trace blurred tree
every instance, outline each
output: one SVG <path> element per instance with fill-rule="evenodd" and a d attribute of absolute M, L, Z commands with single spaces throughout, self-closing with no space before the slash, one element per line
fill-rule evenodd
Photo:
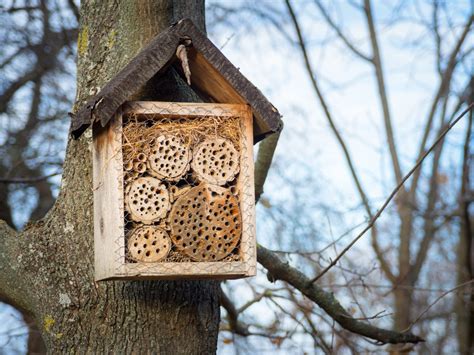
<path fill-rule="evenodd" d="M 397 143 L 397 124 L 403 120 L 394 116 L 389 87 L 392 83 L 387 78 L 381 40 L 389 29 L 403 23 L 410 23 L 423 29 L 423 38 L 413 39 L 414 46 L 407 49 L 413 51 L 416 45 L 424 49 L 426 55 L 433 58 L 436 80 L 423 124 L 419 131 L 417 153 L 411 160 L 417 163 L 427 150 L 430 142 L 436 139 L 465 107 L 473 102 L 469 97 L 474 75 L 472 64 L 474 48 L 472 44 L 473 12 L 472 4 L 459 2 L 456 7 L 450 7 L 450 3 L 436 0 L 425 2 L 402 2 L 384 5 L 377 3 L 377 14 L 370 0 L 339 2 L 323 1 L 301 2 L 285 0 L 284 3 L 265 1 L 260 2 L 244 1 L 237 6 L 223 2 L 212 2 L 211 10 L 220 23 L 242 32 L 251 31 L 263 21 L 276 38 L 284 40 L 300 54 L 313 93 L 340 148 L 365 213 L 372 220 L 377 211 L 366 184 L 359 171 L 357 157 L 351 149 L 343 127 L 344 121 L 325 89 L 341 88 L 351 80 L 349 70 L 344 82 L 338 83 L 316 69 L 329 42 L 338 44 L 344 48 L 344 54 L 368 68 L 377 93 L 380 107 L 379 117 L 385 136 L 385 147 L 390 160 L 389 175 L 395 185 L 400 184 L 408 169 L 403 167 L 401 156 L 407 156 L 405 142 Z M 448 238 L 454 229 L 459 231 L 458 280 L 461 285 L 472 279 L 472 225 L 472 209 L 468 208 L 472 200 L 472 186 L 467 173 L 473 169 L 468 142 L 472 139 L 470 122 L 462 125 L 466 131 L 463 163 L 458 162 L 447 167 L 446 162 L 453 163 L 454 158 L 446 154 L 448 140 L 444 139 L 437 146 L 432 156 L 420 169 L 416 170 L 411 180 L 402 186 L 395 201 L 395 207 L 386 212 L 392 217 L 388 225 L 378 222 L 370 229 L 372 250 L 386 280 L 390 282 L 393 291 L 394 313 L 393 320 L 395 329 L 402 331 L 411 328 L 417 314 L 416 310 L 428 306 L 426 297 L 416 299 L 416 289 L 423 271 L 434 262 L 441 273 L 445 268 L 437 263 L 435 254 L 429 261 L 430 251 L 439 243 L 452 250 L 454 240 Z M 474 351 L 472 343 L 472 302 L 473 286 L 468 284 L 460 291 L 462 302 L 456 307 L 458 319 L 458 349 L 462 354 Z M 451 192 L 459 189 L 459 198 L 454 198 Z M 321 38 L 322 33 L 328 33 L 329 40 Z M 354 33 L 364 27 L 367 31 Z M 344 26 L 344 19 L 352 24 Z"/>
<path fill-rule="evenodd" d="M 55 191 L 52 178 L 61 172 L 64 147 L 64 136 L 60 137 L 54 134 L 54 130 L 63 131 L 67 128 L 66 114 L 72 100 L 70 87 L 63 84 L 74 80 L 74 46 L 77 36 L 77 9 L 72 1 L 67 5 L 44 1 L 13 1 L 2 8 L 1 16 L 3 30 L 0 35 L 3 45 L 0 54 L 0 68 L 4 74 L 0 92 L 0 123 L 2 130 L 0 137 L 0 197 L 0 212 L 3 220 L 13 227 L 23 225 L 25 221 L 41 219 L 54 203 Z M 15 209 L 17 203 L 28 206 L 23 208 Z M 65 15 L 69 21 L 62 20 Z M 15 218 L 20 221 L 15 225 Z"/>

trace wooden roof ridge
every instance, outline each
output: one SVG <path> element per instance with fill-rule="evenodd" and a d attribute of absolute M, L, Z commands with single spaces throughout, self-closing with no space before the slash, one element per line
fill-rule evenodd
<path fill-rule="evenodd" d="M 189 51 L 189 57 L 192 87 L 199 93 L 204 95 L 207 100 L 225 103 L 246 103 L 251 106 L 254 116 L 254 137 L 256 142 L 268 135 L 280 131 L 283 126 L 279 112 L 265 97 L 223 54 L 189 19 L 183 19 L 160 33 L 94 96 L 87 101 L 75 114 L 71 114 L 72 120 L 71 133 L 76 140 L 93 122 L 99 122 L 103 127 L 109 122 L 116 110 L 153 77 L 167 70 L 171 64 L 177 60 L 176 53 L 177 47 L 181 44 L 191 44 Z"/>

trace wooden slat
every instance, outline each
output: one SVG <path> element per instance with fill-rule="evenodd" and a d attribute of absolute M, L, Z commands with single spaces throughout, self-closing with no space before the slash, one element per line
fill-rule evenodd
<path fill-rule="evenodd" d="M 255 204 L 254 173 L 252 121 L 253 117 L 251 108 L 247 105 L 247 109 L 243 114 L 241 123 L 243 134 L 241 144 L 241 167 L 237 187 L 240 192 L 240 208 L 242 216 L 242 230 L 240 254 L 243 262 L 246 266 L 246 276 L 254 276 L 256 273 L 256 227 Z"/>
<path fill-rule="evenodd" d="M 245 105 L 204 103 L 181 103 L 171 102 L 149 101 L 128 101 L 123 106 L 123 114 L 152 115 L 165 115 L 172 118 L 177 117 L 203 117 L 210 116 L 231 117 L 240 116 L 247 110 Z"/>
<path fill-rule="evenodd" d="M 173 263 L 165 262 L 160 263 L 129 263 L 122 266 L 121 271 L 109 278 L 114 279 L 174 279 L 233 279 L 248 276 L 247 272 L 248 266 L 243 262 L 177 262 Z"/>
<path fill-rule="evenodd" d="M 118 112 L 105 128 L 98 128 L 94 130 L 93 139 L 93 177 L 94 211 L 94 236 L 95 274 L 96 280 L 102 280 L 110 277 L 117 272 L 117 265 L 121 264 L 124 259 L 121 255 L 124 249 L 124 230 L 123 195 L 122 150 L 121 134 L 122 124 L 121 116 Z"/>
<path fill-rule="evenodd" d="M 192 86 L 197 88 L 199 92 L 203 92 L 215 102 L 224 103 L 239 103 L 244 104 L 247 102 L 226 80 L 210 63 L 206 61 L 202 54 L 198 52 L 195 49 L 189 52 L 191 53 L 189 62 L 192 75 Z M 257 111 L 258 118 L 254 122 L 254 128 L 256 135 L 264 137 L 266 134 L 273 130 L 261 119 L 263 118 Z"/>

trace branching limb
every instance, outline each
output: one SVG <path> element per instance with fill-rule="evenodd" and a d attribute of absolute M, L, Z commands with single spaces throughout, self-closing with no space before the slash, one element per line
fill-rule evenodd
<path fill-rule="evenodd" d="M 10 304 L 17 308 L 28 310 L 29 308 L 25 297 L 27 294 L 26 290 L 22 288 L 21 277 L 18 273 L 18 258 L 21 258 L 21 251 L 19 250 L 18 235 L 5 221 L 0 220 L 0 300 L 5 300 Z"/>
<path fill-rule="evenodd" d="M 427 256 L 430 244 L 435 235 L 436 229 L 433 218 L 429 217 L 434 214 L 435 207 L 437 199 L 437 189 L 439 188 L 437 180 L 443 143 L 442 141 L 434 154 L 432 169 L 430 176 L 428 199 L 425 215 L 423 231 L 424 235 L 419 245 L 420 245 L 413 264 L 408 274 L 410 278 L 410 284 L 414 284 L 420 273 L 422 267 Z M 466 98 L 461 96 L 456 108 L 467 102 L 473 105 L 472 98 Z M 468 83 L 465 92 L 474 84 L 474 76 Z M 446 127 L 449 122 L 447 119 L 447 122 L 441 125 L 438 132 L 442 132 Z M 444 107 L 442 118 L 445 116 L 446 107 Z M 470 125 L 469 122 L 467 132 L 470 133 Z M 450 118 L 454 118 L 454 114 Z M 445 99 L 445 106 L 447 101 Z M 472 109 L 471 111 L 471 117 L 472 115 Z"/>
<path fill-rule="evenodd" d="M 455 287 L 443 293 L 432 302 L 426 309 L 421 312 L 409 326 L 405 331 L 409 331 L 413 326 L 415 324 L 437 303 L 443 298 L 449 294 L 465 287 L 470 285 L 474 283 L 474 280 L 470 280 Z"/>
<path fill-rule="evenodd" d="M 370 42 L 372 47 L 373 63 L 376 76 L 378 89 L 382 107 L 385 129 L 394 171 L 397 183 L 399 183 L 402 179 L 402 173 L 400 165 L 393 132 L 392 121 L 388 100 L 381 56 L 371 6 L 370 0 L 365 0 L 364 3 L 365 14 L 370 35 Z"/>
<path fill-rule="evenodd" d="M 55 173 L 54 173 L 42 176 L 34 177 L 20 177 L 4 178 L 0 178 L 0 184 L 32 184 L 44 181 L 51 177 L 56 176 L 62 174 L 59 172 Z"/>
<path fill-rule="evenodd" d="M 431 131 L 431 129 L 438 105 L 440 101 L 445 94 L 453 75 L 456 66 L 459 61 L 457 59 L 459 53 L 465 40 L 469 33 L 474 19 L 474 15 L 471 15 L 464 27 L 463 31 L 457 41 L 449 56 L 449 59 L 445 69 L 442 73 L 441 81 L 435 96 L 431 105 L 426 124 L 423 133 L 418 153 L 418 159 L 424 153 L 426 144 Z M 410 188 L 410 196 L 409 200 L 413 203 L 416 191 L 417 191 L 418 183 L 420 177 L 421 171 L 418 171 L 414 176 L 412 184 Z"/>
<path fill-rule="evenodd" d="M 246 336 L 250 335 L 250 333 L 247 326 L 238 321 L 239 311 L 237 310 L 232 302 L 221 288 L 220 291 L 220 301 L 221 305 L 227 312 L 229 325 L 234 333 L 242 336 Z"/>
<path fill-rule="evenodd" d="M 371 325 L 365 322 L 354 319 L 342 306 L 332 293 L 325 291 L 316 285 L 307 277 L 299 271 L 280 259 L 277 255 L 260 245 L 258 245 L 258 260 L 269 272 L 274 280 L 281 280 L 287 282 L 300 291 L 320 307 L 332 318 L 345 329 L 352 332 L 369 338 L 375 340 L 380 344 L 418 343 L 425 340 L 408 332 L 403 333 L 382 329 Z"/>
<path fill-rule="evenodd" d="M 319 9 L 322 15 L 331 28 L 335 31 L 337 35 L 348 48 L 356 55 L 360 58 L 364 60 L 369 62 L 373 62 L 373 58 L 372 58 L 367 55 L 363 53 L 357 48 L 353 44 L 343 32 L 341 28 L 336 24 L 329 14 L 327 10 L 321 3 L 319 0 L 315 0 L 315 4 Z"/>

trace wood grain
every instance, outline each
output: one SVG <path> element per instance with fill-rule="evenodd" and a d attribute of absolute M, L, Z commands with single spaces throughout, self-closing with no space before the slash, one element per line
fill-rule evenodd
<path fill-rule="evenodd" d="M 124 218 L 123 207 L 123 186 L 121 133 L 122 123 L 120 111 L 118 112 L 106 127 L 94 129 L 93 140 L 93 171 L 94 217 L 94 238 L 95 274 L 96 280 L 103 279 L 115 273 L 117 264 L 124 255 L 119 254 L 124 248 L 124 231 L 123 224 Z"/>

